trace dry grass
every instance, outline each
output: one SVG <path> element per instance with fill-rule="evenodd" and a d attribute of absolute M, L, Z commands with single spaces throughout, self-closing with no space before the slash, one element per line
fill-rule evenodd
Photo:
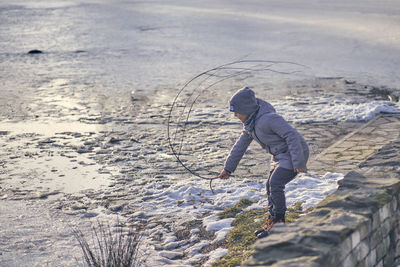
<path fill-rule="evenodd" d="M 137 267 L 141 266 L 141 259 L 139 250 L 141 234 L 136 232 L 136 230 L 132 228 L 126 231 L 124 226 L 117 222 L 117 226 L 114 230 L 110 225 L 105 225 L 97 221 L 97 225 L 92 227 L 92 237 L 90 242 L 85 236 L 80 229 L 73 229 L 74 235 L 78 241 L 83 253 L 83 266 L 96 267 Z"/>

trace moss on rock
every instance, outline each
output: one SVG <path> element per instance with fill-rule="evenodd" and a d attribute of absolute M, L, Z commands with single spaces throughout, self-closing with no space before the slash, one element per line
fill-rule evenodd
<path fill-rule="evenodd" d="M 393 196 L 385 192 L 382 193 L 378 194 L 377 194 L 374 199 L 380 206 L 382 206 L 386 204 L 392 200 Z"/>

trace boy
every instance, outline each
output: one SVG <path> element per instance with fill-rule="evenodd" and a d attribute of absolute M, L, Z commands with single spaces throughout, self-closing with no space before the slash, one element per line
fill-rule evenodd
<path fill-rule="evenodd" d="M 285 222 L 286 203 L 284 192 L 285 185 L 293 179 L 300 172 L 306 172 L 306 165 L 309 155 L 309 148 L 304 138 L 279 115 L 275 111 L 271 104 L 255 97 L 255 93 L 250 88 L 246 87 L 236 92 L 232 97 L 230 101 L 230 110 L 243 124 L 244 130 L 237 141 L 232 148 L 229 155 L 225 161 L 225 165 L 218 178 L 227 179 L 235 170 L 239 162 L 254 138 L 267 152 L 273 155 L 271 160 L 269 176 L 266 185 L 268 202 L 268 206 L 270 214 L 265 223 L 263 228 L 254 233 L 259 238 L 265 237 L 275 223 L 281 222 Z"/>

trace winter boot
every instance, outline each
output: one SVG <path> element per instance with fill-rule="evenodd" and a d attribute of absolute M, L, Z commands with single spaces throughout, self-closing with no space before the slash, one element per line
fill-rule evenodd
<path fill-rule="evenodd" d="M 255 234 L 257 238 L 262 238 L 268 236 L 270 231 L 276 222 L 277 223 L 285 223 L 285 214 L 275 214 L 277 215 L 269 216 L 267 219 L 262 229 L 256 231 Z"/>
<path fill-rule="evenodd" d="M 285 223 L 285 214 L 278 214 L 280 213 L 276 214 L 272 217 L 272 224 L 271 222 L 265 230 L 269 232 L 273 226 L 277 223 Z"/>
<path fill-rule="evenodd" d="M 259 239 L 267 236 L 270 234 L 263 228 L 261 229 L 260 229 L 254 232 L 255 236 Z"/>
<path fill-rule="evenodd" d="M 255 236 L 258 238 L 260 238 L 268 236 L 268 231 L 266 231 L 266 229 L 270 229 L 272 227 L 271 224 L 273 224 L 273 217 L 275 216 L 269 215 L 266 220 L 262 228 L 254 232 Z"/>

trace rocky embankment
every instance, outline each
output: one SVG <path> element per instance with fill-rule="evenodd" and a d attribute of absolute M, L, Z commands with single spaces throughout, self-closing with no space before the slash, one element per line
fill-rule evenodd
<path fill-rule="evenodd" d="M 318 204 L 312 212 L 301 218 L 295 224 L 281 225 L 274 228 L 271 236 L 260 241 L 255 245 L 256 252 L 250 259 L 245 262 L 243 266 L 396 266 L 400 261 L 400 204 L 400 140 L 397 138 L 384 146 L 375 154 L 359 165 L 357 169 L 351 171 L 340 181 L 338 190 Z"/>

